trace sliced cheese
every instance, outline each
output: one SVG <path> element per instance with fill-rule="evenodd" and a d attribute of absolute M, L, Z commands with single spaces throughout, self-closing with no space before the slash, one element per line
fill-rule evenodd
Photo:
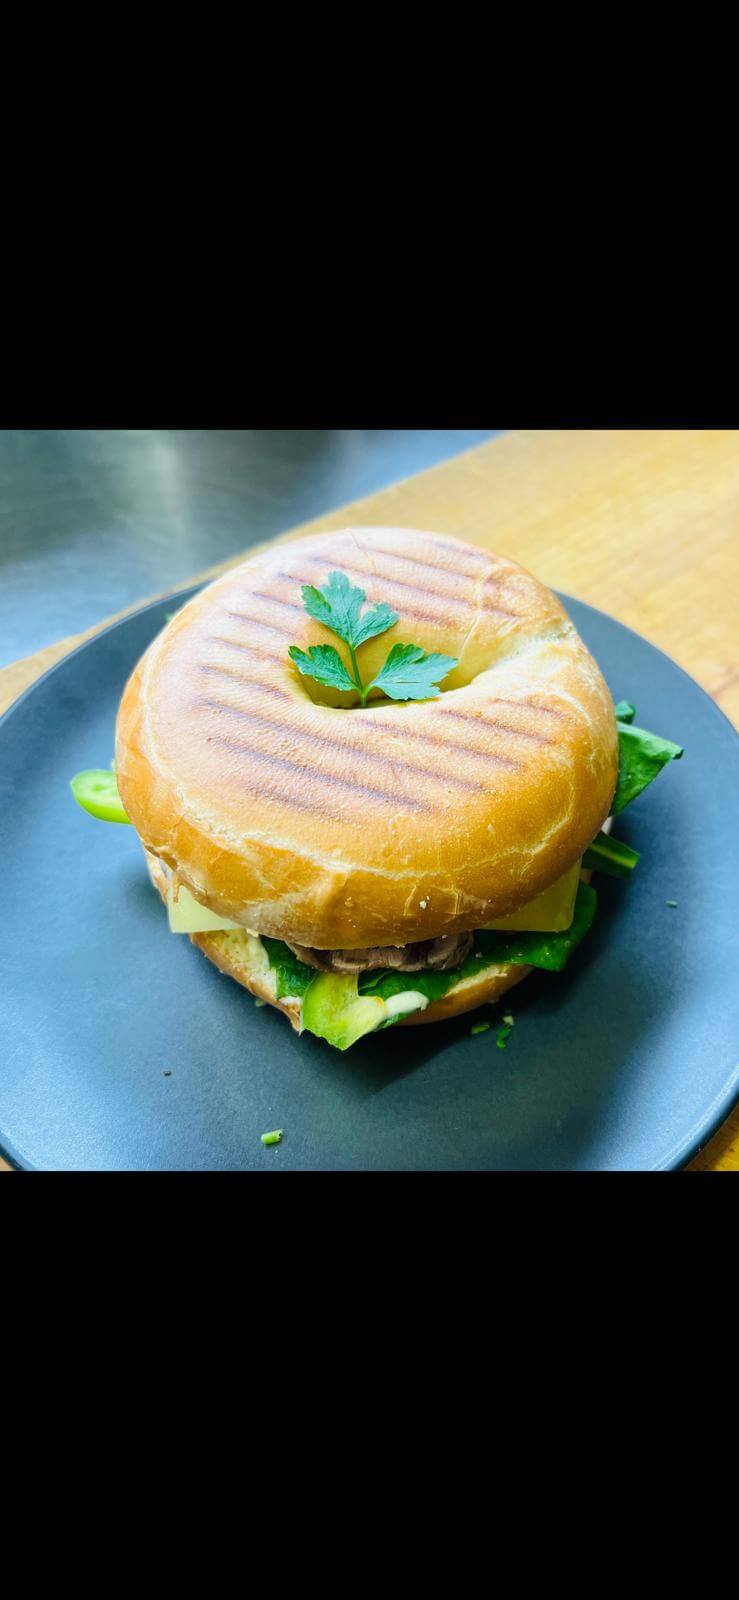
<path fill-rule="evenodd" d="M 569 871 L 532 901 L 510 914 L 483 926 L 488 929 L 501 930 L 554 932 L 567 930 L 572 923 L 580 873 L 579 861 Z"/>
<path fill-rule="evenodd" d="M 175 933 L 187 934 L 205 932 L 240 929 L 241 925 L 222 916 L 201 905 L 183 884 L 176 889 L 170 877 L 168 885 L 167 905 L 170 930 Z"/>

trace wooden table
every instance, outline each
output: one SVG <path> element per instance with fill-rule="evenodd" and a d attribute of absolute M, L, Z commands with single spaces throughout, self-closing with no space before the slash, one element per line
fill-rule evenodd
<path fill-rule="evenodd" d="M 451 533 L 509 554 L 551 585 L 611 613 L 666 651 L 706 689 L 737 726 L 739 722 L 739 632 L 736 621 L 739 586 L 739 432 L 729 430 L 525 431 L 509 433 L 441 465 L 280 536 L 286 539 L 352 524 L 394 524 Z M 98 628 L 91 629 L 0 670 L 0 713 L 39 675 Z M 694 1161 L 691 1170 L 739 1171 L 739 1107 Z M 192 577 L 194 582 L 224 570 L 231 562 Z"/>

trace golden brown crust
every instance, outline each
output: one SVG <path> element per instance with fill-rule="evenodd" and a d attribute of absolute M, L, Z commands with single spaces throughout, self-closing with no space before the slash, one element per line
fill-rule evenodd
<path fill-rule="evenodd" d="M 301 1000 L 277 999 L 272 971 L 257 967 L 242 947 L 242 936 L 216 932 L 190 935 L 191 940 L 219 969 L 253 994 L 284 1013 L 295 1031 L 301 1032 Z M 394 1025 L 398 1027 L 431 1023 L 444 1020 L 496 1001 L 531 972 L 530 966 L 508 965 L 497 967 L 494 975 L 467 980 L 454 991 L 423 1010 L 401 1019 Z M 167 880 L 161 864 L 156 857 L 145 851 L 146 860 L 152 882 L 165 902 L 167 897 Z M 412 990 L 413 980 L 409 974 L 408 987 Z"/>
<path fill-rule="evenodd" d="M 272 548 L 227 574 L 185 606 L 147 651 L 127 684 L 117 720 L 116 771 L 124 804 L 145 846 L 169 865 L 200 901 L 257 932 L 320 948 L 399 944 L 478 927 L 530 900 L 574 864 L 608 815 L 617 774 L 617 738 L 611 698 L 599 670 L 552 593 L 515 563 L 457 540 L 402 529 L 353 529 Z M 367 679 L 397 638 L 454 655 L 461 661 L 439 700 L 395 705 L 384 701 L 351 712 L 315 702 L 287 655 L 288 646 L 330 642 L 332 636 L 301 607 L 300 583 L 322 583 L 333 568 L 364 587 L 369 601 L 389 600 L 401 617 L 392 632 L 362 647 L 361 664 Z"/>

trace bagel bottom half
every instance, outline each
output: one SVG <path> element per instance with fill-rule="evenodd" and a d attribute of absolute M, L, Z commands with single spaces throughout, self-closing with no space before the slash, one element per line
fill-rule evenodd
<path fill-rule="evenodd" d="M 190 934 L 190 939 L 222 972 L 230 976 L 257 997 L 285 1014 L 296 1031 L 301 1032 L 301 1006 L 299 1000 L 277 999 L 275 976 L 260 940 L 255 936 L 241 930 Z M 518 964 L 501 964 L 493 967 L 488 966 L 482 976 L 465 978 L 441 999 L 397 1022 L 395 1026 L 421 1025 L 444 1020 L 496 1001 L 531 972 L 531 967 Z M 166 904 L 167 896 L 167 879 L 159 859 L 145 850 L 147 865 L 152 882 Z M 409 989 L 413 981 L 409 974 Z"/>

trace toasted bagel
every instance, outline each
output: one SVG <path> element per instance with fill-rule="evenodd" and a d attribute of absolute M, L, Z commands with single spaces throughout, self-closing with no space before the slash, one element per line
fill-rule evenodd
<path fill-rule="evenodd" d="M 329 534 L 271 548 L 226 574 L 185 605 L 150 646 L 126 685 L 117 720 L 115 769 L 125 807 L 146 848 L 170 867 L 199 901 L 252 931 L 320 949 L 402 944 L 479 927 L 531 900 L 573 866 L 608 815 L 617 777 L 617 734 L 611 696 L 596 664 L 553 593 L 515 562 L 451 538 L 404 529 L 364 528 Z M 320 584 L 336 569 L 364 588 L 368 602 L 387 600 L 400 615 L 394 629 L 360 648 L 364 681 L 374 675 L 394 641 L 412 642 L 459 659 L 437 700 L 396 704 L 382 699 L 352 710 L 313 695 L 288 656 L 288 647 L 339 642 L 302 607 L 301 584 Z M 195 937 L 204 949 L 218 939 L 216 934 Z M 424 1022 L 452 998 L 425 1011 Z"/>

